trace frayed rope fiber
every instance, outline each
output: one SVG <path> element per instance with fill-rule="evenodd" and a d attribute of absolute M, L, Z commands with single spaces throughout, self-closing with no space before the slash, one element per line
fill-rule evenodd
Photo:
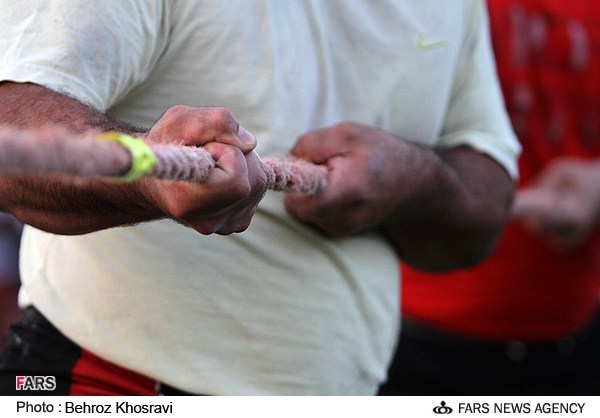
<path fill-rule="evenodd" d="M 151 177 L 163 179 L 201 183 L 206 181 L 215 167 L 215 162 L 210 154 L 201 147 L 153 144 L 123 134 L 91 132 L 78 136 L 59 128 L 48 128 L 37 130 L 18 130 L 8 127 L 0 127 L 0 175 L 21 172 L 52 173 L 105 179 L 109 181 L 132 180 L 143 177 Z M 267 158 L 262 161 L 262 167 L 267 177 L 267 188 L 275 191 L 298 192 L 309 194 L 317 194 L 327 186 L 328 167 L 290 157 L 282 159 Z"/>

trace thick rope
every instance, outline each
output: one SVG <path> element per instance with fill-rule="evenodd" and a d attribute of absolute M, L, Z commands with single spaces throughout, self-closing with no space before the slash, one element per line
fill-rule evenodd
<path fill-rule="evenodd" d="M 98 140 L 103 136 L 93 132 L 78 136 L 58 128 L 48 128 L 41 130 L 17 130 L 7 127 L 0 127 L 0 175 L 20 172 L 49 173 L 98 178 L 110 180 L 126 179 L 125 176 L 137 162 L 134 150 L 117 141 Z M 210 154 L 204 149 L 200 147 L 157 144 L 144 144 L 156 160 L 148 171 L 144 171 L 143 176 L 179 181 L 185 181 L 201 183 L 206 181 L 215 167 L 215 162 Z M 262 161 L 262 167 L 267 177 L 267 187 L 271 190 L 317 194 L 327 186 L 327 167 L 292 158 L 279 159 L 267 158 Z M 131 138 L 139 143 L 142 141 Z"/>

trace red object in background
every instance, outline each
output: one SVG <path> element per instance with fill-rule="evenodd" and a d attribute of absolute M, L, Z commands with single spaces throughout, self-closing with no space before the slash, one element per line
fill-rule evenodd
<path fill-rule="evenodd" d="M 597 23 L 600 18 L 600 3 L 596 0 L 551 1 L 533 0 L 522 1 L 494 0 L 488 2 L 498 71 L 507 107 L 516 132 L 524 147 L 519 163 L 522 184 L 526 183 L 554 158 L 561 156 L 600 158 L 600 27 Z M 525 341 L 553 340 L 575 330 L 586 322 L 598 308 L 600 292 L 600 232 L 594 235 L 582 246 L 570 251 L 556 252 L 515 222 L 510 222 L 492 257 L 476 268 L 440 275 L 423 273 L 403 266 L 402 291 L 402 310 L 404 314 L 433 326 L 468 336 L 494 340 L 519 339 Z"/>

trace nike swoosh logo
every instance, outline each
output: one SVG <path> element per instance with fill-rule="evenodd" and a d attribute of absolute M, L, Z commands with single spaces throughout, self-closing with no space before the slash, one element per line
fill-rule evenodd
<path fill-rule="evenodd" d="M 419 34 L 416 39 L 416 45 L 418 49 L 426 50 L 438 48 L 443 46 L 447 43 L 446 42 L 445 40 L 430 40 L 432 41 L 427 40 L 420 34 Z"/>

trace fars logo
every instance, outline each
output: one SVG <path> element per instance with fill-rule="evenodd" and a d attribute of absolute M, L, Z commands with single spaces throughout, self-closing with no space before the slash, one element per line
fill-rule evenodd
<path fill-rule="evenodd" d="M 29 390 L 36 391 L 52 391 L 56 389 L 56 380 L 55 376 L 16 376 L 16 390 L 21 391 L 21 390 L 25 391 Z"/>
<path fill-rule="evenodd" d="M 447 414 L 451 414 L 453 411 L 453 409 L 451 407 L 447 406 L 445 401 L 441 401 L 441 404 L 433 408 L 433 412 L 436 414 L 443 414 L 443 415 Z"/>

